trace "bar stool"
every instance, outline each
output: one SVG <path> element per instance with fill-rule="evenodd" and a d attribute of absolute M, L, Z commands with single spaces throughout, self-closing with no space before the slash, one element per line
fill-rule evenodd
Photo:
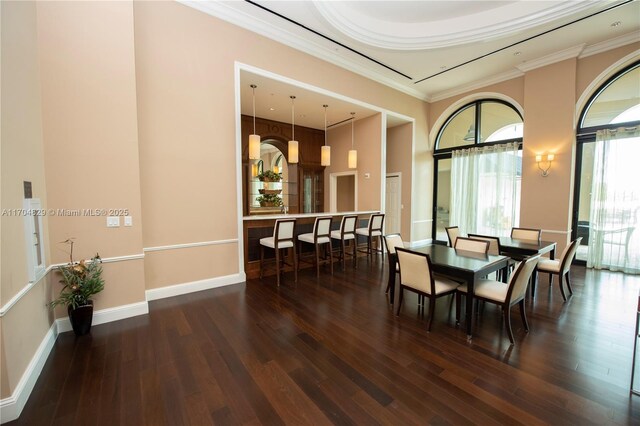
<path fill-rule="evenodd" d="M 356 229 L 356 234 L 364 236 L 367 238 L 367 249 L 362 251 L 366 252 L 369 257 L 373 254 L 372 244 L 372 240 L 378 238 L 376 246 L 379 247 L 375 250 L 378 252 L 383 252 L 379 248 L 382 244 L 381 240 L 382 238 L 382 231 L 384 220 L 385 215 L 381 213 L 376 214 L 372 214 L 369 220 L 368 227 L 364 228 L 360 228 Z"/>
<path fill-rule="evenodd" d="M 266 246 L 275 250 L 275 255 L 277 282 L 278 287 L 280 284 L 280 250 L 285 249 L 292 248 L 293 254 L 293 265 L 289 264 L 283 259 L 283 263 L 292 266 L 294 270 L 295 281 L 297 284 L 297 261 L 296 250 L 294 242 L 294 237 L 295 219 L 288 219 L 284 220 L 276 220 L 273 236 L 260 239 L 260 277 L 262 280 L 264 268 L 264 249 Z"/>
<path fill-rule="evenodd" d="M 315 262 L 317 273 L 317 277 L 319 277 L 320 263 L 320 246 L 324 246 L 325 252 L 325 259 L 323 263 L 330 263 L 331 274 L 333 274 L 333 262 L 331 250 L 331 236 L 330 238 L 332 217 L 328 217 L 318 217 L 315 219 L 313 232 L 298 235 L 300 257 L 299 261 L 303 261 L 302 252 L 302 241 L 314 245 L 315 253 Z M 326 257 L 328 254 L 328 260 Z"/>
<path fill-rule="evenodd" d="M 356 215 L 346 215 L 342 217 L 340 228 L 341 229 L 332 231 L 330 235 L 332 239 L 340 240 L 340 254 L 343 264 L 343 271 L 346 266 L 346 241 L 352 240 L 353 251 L 352 254 L 354 266 L 355 268 L 357 266 L 356 245 L 356 239 L 355 232 L 358 216 Z"/>

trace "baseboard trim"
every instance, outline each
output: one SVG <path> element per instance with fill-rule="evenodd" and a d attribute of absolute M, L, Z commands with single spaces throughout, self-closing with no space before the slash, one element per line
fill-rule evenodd
<path fill-rule="evenodd" d="M 431 244 L 433 243 L 433 239 L 429 238 L 430 239 L 426 239 L 414 241 L 410 242 L 409 247 L 412 248 L 413 248 L 426 245 Z"/>
<path fill-rule="evenodd" d="M 94 311 L 93 320 L 93 325 L 97 325 L 120 320 L 141 315 L 148 314 L 148 305 L 147 301 L 135 303 Z M 66 332 L 72 330 L 72 328 L 68 317 L 56 319 L 57 329 L 58 333 Z"/>
<path fill-rule="evenodd" d="M 27 367 L 13 393 L 10 397 L 0 400 L 0 423 L 3 424 L 18 419 L 32 391 L 44 365 L 55 342 L 58 334 L 56 322 L 50 327 Z"/>
<path fill-rule="evenodd" d="M 146 297 L 147 301 L 151 301 L 185 294 L 230 285 L 237 284 L 246 281 L 246 274 L 242 271 L 241 273 L 195 281 L 158 288 L 146 290 Z"/>

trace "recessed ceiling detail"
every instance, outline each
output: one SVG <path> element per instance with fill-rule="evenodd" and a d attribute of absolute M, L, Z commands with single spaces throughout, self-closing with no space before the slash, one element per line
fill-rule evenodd
<path fill-rule="evenodd" d="M 351 38 L 367 45 L 380 48 L 400 50 L 418 50 L 442 48 L 489 40 L 511 35 L 543 24 L 558 20 L 594 6 L 594 2 L 540 1 L 393 1 L 333 1 L 313 0 L 313 4 L 321 15 L 336 29 Z"/>

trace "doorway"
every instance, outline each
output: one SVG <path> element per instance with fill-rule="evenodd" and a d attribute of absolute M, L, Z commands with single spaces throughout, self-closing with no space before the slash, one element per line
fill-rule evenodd
<path fill-rule="evenodd" d="M 401 173 L 391 173 L 386 175 L 385 194 L 385 229 L 386 233 L 401 233 L 401 212 L 402 208 L 401 185 Z"/>
<path fill-rule="evenodd" d="M 330 173 L 330 212 L 348 212 L 357 211 L 358 206 L 357 199 L 357 171 L 347 172 Z"/>

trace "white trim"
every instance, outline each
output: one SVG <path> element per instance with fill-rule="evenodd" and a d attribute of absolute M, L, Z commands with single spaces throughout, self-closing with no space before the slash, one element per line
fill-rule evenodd
<path fill-rule="evenodd" d="M 244 272 L 240 273 L 190 282 L 168 286 L 146 290 L 145 294 L 148 301 L 156 300 L 176 296 L 201 291 L 229 285 L 238 284 L 246 281 L 246 276 Z"/>
<path fill-rule="evenodd" d="M 640 41 L 640 31 L 627 34 L 586 47 L 583 51 L 577 58 L 580 59 L 597 54 Z"/>
<path fill-rule="evenodd" d="M 515 67 L 525 73 L 535 69 L 550 65 L 567 59 L 576 58 L 583 52 L 586 44 L 582 44 L 565 49 L 536 59 L 527 61 Z"/>
<path fill-rule="evenodd" d="M 428 223 L 433 222 L 433 219 L 424 219 L 420 220 L 415 220 L 411 223 L 417 224 L 424 223 Z"/>
<path fill-rule="evenodd" d="M 11 396 L 0 400 L 0 423 L 4 423 L 15 420 L 19 417 L 29 397 L 56 340 L 58 332 L 54 322 L 45 335 L 14 390 Z"/>
<path fill-rule="evenodd" d="M 47 274 L 58 267 L 66 265 L 67 263 L 50 264 L 43 272 L 38 275 L 33 283 L 28 283 L 6 303 L 0 309 L 0 318 L 4 316 L 13 306 L 43 279 L 45 278 Z M 123 261 L 142 259 L 144 258 L 144 254 L 138 254 L 134 255 L 129 255 L 105 258 L 101 259 L 103 263 L 111 263 Z"/>
<path fill-rule="evenodd" d="M 117 306 L 112 308 L 108 308 L 96 311 L 94 311 L 92 325 L 98 325 L 137 316 L 148 314 L 148 305 L 147 301 L 143 301 L 130 304 Z M 73 330 L 68 317 L 64 317 L 62 318 L 58 318 L 55 322 L 59 333 L 65 332 Z"/>
<path fill-rule="evenodd" d="M 234 65 L 234 92 L 235 119 L 236 157 L 235 164 L 237 165 L 236 170 L 236 194 L 239 194 L 236 198 L 237 230 L 238 242 L 237 246 L 238 252 L 238 271 L 243 276 L 245 275 L 244 264 L 244 223 L 242 218 L 243 214 L 243 199 L 246 195 L 242 186 L 243 161 L 242 154 L 242 134 L 241 111 L 241 70 L 244 66 L 235 60 Z M 212 92 L 211 96 L 216 96 Z"/>
<path fill-rule="evenodd" d="M 551 230 L 541 229 L 542 234 L 543 233 L 556 234 L 569 234 L 573 231 L 571 230 Z"/>
<path fill-rule="evenodd" d="M 409 248 L 412 248 L 419 247 L 433 243 L 433 239 L 431 238 L 427 239 L 419 240 L 415 241 L 411 241 L 409 244 Z"/>
<path fill-rule="evenodd" d="M 230 5 L 237 2 L 177 0 L 182 4 L 200 11 L 280 43 L 317 58 L 368 78 L 379 83 L 419 99 L 425 101 L 425 95 L 417 90 L 397 82 L 393 78 L 383 75 L 389 71 L 385 69 L 381 73 L 374 71 L 373 67 L 361 65 L 344 58 L 340 54 L 336 54 L 335 45 L 323 45 L 322 42 L 317 43 L 306 40 L 278 25 L 266 21 Z"/>
<path fill-rule="evenodd" d="M 515 78 L 521 77 L 525 74 L 521 71 L 516 69 L 508 71 L 483 79 L 479 80 L 434 94 L 428 98 L 428 102 L 432 103 L 475 90 L 491 85 L 514 79 Z"/>
<path fill-rule="evenodd" d="M 402 227 L 402 214 L 403 208 L 402 185 L 402 172 L 390 172 L 385 175 L 384 179 L 385 191 L 385 205 L 384 203 L 385 210 L 384 212 L 387 216 L 386 205 L 386 187 L 387 179 L 396 177 L 399 178 L 399 195 L 400 201 L 398 209 L 399 217 L 398 215 L 399 223 L 399 232 L 401 235 Z M 387 224 L 386 215 L 385 218 L 385 232 L 383 233 L 388 233 L 386 226 Z"/>
<path fill-rule="evenodd" d="M 170 250 L 187 248 L 227 244 L 238 243 L 238 239 L 232 239 L 209 241 L 197 242 L 191 243 L 177 244 L 161 246 L 148 247 L 142 249 L 145 253 L 149 252 Z"/>

